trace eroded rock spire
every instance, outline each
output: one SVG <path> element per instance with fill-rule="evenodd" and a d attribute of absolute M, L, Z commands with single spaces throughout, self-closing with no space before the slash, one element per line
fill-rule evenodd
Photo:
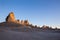
<path fill-rule="evenodd" d="M 15 22 L 15 20 L 16 22 L 15 17 L 13 12 L 10 12 L 8 16 L 6 18 L 6 22 Z"/>

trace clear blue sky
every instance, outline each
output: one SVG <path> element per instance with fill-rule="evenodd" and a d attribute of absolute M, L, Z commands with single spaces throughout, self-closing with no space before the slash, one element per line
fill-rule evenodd
<path fill-rule="evenodd" d="M 5 20 L 6 16 L 10 13 L 8 12 L 12 12 L 10 11 L 14 12 L 16 19 L 18 19 L 22 20 L 23 18 L 23 20 L 28 19 L 30 23 L 35 24 L 33 25 L 37 24 L 35 25 L 41 25 L 39 26 L 44 25 L 57 26 L 59 27 L 60 25 L 60 0 L 0 0 L 0 22 L 6 21 Z"/>

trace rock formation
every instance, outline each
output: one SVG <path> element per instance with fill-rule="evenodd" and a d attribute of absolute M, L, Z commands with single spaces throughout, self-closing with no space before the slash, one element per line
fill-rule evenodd
<path fill-rule="evenodd" d="M 15 22 L 19 24 L 21 24 L 20 20 L 16 20 Z"/>
<path fill-rule="evenodd" d="M 21 20 L 21 24 L 25 25 L 29 25 L 29 24 L 28 20 Z"/>
<path fill-rule="evenodd" d="M 30 25 L 29 24 L 28 20 L 24 20 L 24 24 L 26 25 Z"/>
<path fill-rule="evenodd" d="M 15 20 L 16 22 L 15 17 L 13 12 L 10 12 L 8 16 L 6 18 L 6 22 L 15 22 Z"/>
<path fill-rule="evenodd" d="M 13 12 L 10 12 L 8 16 L 6 18 L 6 22 L 9 23 L 15 23 L 25 25 L 29 25 L 29 24 L 28 20 L 16 20 Z"/>

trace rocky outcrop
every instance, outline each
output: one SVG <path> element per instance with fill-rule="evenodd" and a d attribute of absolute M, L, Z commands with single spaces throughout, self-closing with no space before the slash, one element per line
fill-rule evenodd
<path fill-rule="evenodd" d="M 25 25 L 29 25 L 29 24 L 28 20 L 16 20 L 13 12 L 10 12 L 8 16 L 6 18 L 6 22 L 9 23 L 15 23 Z"/>
<path fill-rule="evenodd" d="M 21 20 L 21 24 L 25 25 L 29 25 L 29 24 L 28 20 Z"/>
<path fill-rule="evenodd" d="M 29 24 L 28 20 L 24 20 L 24 24 L 26 25 L 30 25 Z"/>
<path fill-rule="evenodd" d="M 10 12 L 8 16 L 6 18 L 6 22 L 15 22 L 15 20 L 16 22 L 15 17 L 13 12 Z"/>

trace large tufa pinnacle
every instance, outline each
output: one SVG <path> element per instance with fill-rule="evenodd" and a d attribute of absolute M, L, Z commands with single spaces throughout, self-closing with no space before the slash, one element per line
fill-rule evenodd
<path fill-rule="evenodd" d="M 6 22 L 15 22 L 15 17 L 13 12 L 10 12 L 8 16 L 6 18 Z"/>
<path fill-rule="evenodd" d="M 8 16 L 6 18 L 6 22 L 9 23 L 13 23 L 25 25 L 29 25 L 29 24 L 28 20 L 16 20 L 13 12 L 10 12 Z"/>

